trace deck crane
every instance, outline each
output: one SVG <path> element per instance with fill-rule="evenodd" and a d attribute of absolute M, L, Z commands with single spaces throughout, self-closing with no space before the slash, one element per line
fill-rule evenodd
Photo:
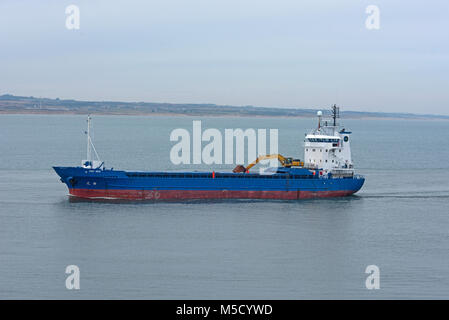
<path fill-rule="evenodd" d="M 240 165 L 236 166 L 233 171 L 234 173 L 245 172 L 249 172 L 250 169 L 254 166 L 261 161 L 265 160 L 274 159 L 278 159 L 278 160 L 283 167 L 290 167 L 295 166 L 300 167 L 304 166 L 304 162 L 303 162 L 298 159 L 294 159 L 290 157 L 285 157 L 279 154 L 267 154 L 269 155 L 264 155 L 260 156 L 246 167 L 246 169 L 244 166 Z"/>

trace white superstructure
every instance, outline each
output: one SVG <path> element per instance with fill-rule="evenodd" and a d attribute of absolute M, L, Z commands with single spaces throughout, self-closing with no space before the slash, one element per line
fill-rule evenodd
<path fill-rule="evenodd" d="M 339 117 L 339 108 L 334 105 L 332 109 L 332 118 L 327 121 L 323 120 L 321 111 L 317 111 L 318 121 L 318 127 L 310 133 L 306 135 L 304 147 L 304 162 L 306 167 L 322 169 L 325 173 L 330 172 L 344 174 L 353 174 L 353 165 L 351 157 L 350 142 L 350 136 L 351 132 L 345 131 L 345 128 L 341 129 L 337 121 Z"/>

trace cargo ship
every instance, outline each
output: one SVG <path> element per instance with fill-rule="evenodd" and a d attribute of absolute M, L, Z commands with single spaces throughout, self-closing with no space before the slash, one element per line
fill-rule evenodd
<path fill-rule="evenodd" d="M 274 199 L 291 200 L 315 198 L 349 196 L 360 190 L 365 180 L 363 176 L 355 174 L 351 154 L 350 143 L 351 132 L 341 128 L 338 122 L 339 116 L 339 108 L 333 105 L 329 121 L 324 121 L 322 112 L 318 111 L 318 126 L 304 137 L 304 161 L 276 154 L 261 155 L 248 166 L 239 165 L 231 172 L 158 172 L 154 171 L 142 172 L 107 169 L 98 156 L 90 135 L 91 119 L 88 115 L 87 136 L 87 160 L 83 160 L 80 167 L 53 167 L 63 183 L 67 185 L 70 196 L 89 199 L 160 200 L 219 199 Z M 264 171 L 252 172 L 251 168 L 260 162 L 268 159 L 278 159 L 279 167 L 271 167 Z"/>

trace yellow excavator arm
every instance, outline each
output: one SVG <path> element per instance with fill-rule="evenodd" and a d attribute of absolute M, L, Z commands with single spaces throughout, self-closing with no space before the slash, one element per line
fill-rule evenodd
<path fill-rule="evenodd" d="M 264 155 L 260 156 L 254 161 L 245 168 L 248 172 L 252 167 L 258 163 L 263 160 L 273 159 L 277 158 L 283 167 L 299 166 L 298 167 L 304 166 L 304 162 L 302 162 L 298 159 L 294 159 L 290 157 L 288 158 L 283 156 L 279 154 L 271 154 L 267 155 Z"/>

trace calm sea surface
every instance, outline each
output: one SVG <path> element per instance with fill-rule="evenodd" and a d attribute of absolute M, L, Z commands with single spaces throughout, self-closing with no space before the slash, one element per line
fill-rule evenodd
<path fill-rule="evenodd" d="M 345 120 L 345 126 L 353 131 L 352 140 L 353 157 L 358 171 L 366 176 L 365 185 L 357 195 L 346 198 L 296 201 L 200 201 L 169 203 L 114 203 L 69 201 L 65 187 L 50 167 L 56 165 L 78 165 L 85 156 L 85 117 L 66 115 L 0 115 L 0 298 L 262 298 L 445 298 L 449 295 L 449 121 Z M 95 146 L 108 167 L 119 169 L 150 170 L 213 169 L 207 166 L 181 167 L 172 165 L 168 155 L 174 143 L 169 141 L 169 133 L 176 128 L 192 129 L 192 120 L 202 120 L 203 128 L 279 128 L 279 153 L 303 158 L 303 134 L 317 124 L 315 119 L 222 118 L 94 116 Z M 81 274 L 81 290 L 71 292 L 65 288 L 65 267 L 72 264 L 79 266 Z M 380 268 L 380 290 L 365 289 L 365 267 L 373 264 Z M 234 166 L 222 166 L 228 171 Z"/>

